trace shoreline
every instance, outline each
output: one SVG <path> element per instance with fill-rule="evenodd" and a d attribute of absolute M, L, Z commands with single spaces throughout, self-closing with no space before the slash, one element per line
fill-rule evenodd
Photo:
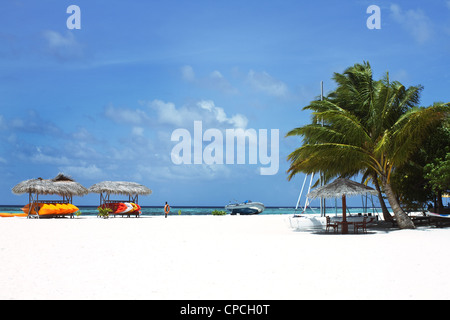
<path fill-rule="evenodd" d="M 226 211 L 228 215 L 231 213 L 222 207 L 208 207 L 204 206 L 198 207 L 186 207 L 172 206 L 170 215 L 177 215 L 181 212 L 181 216 L 211 215 L 214 210 Z M 309 208 L 303 213 L 302 209 L 295 210 L 295 207 L 266 207 L 264 211 L 257 215 L 286 215 L 284 216 L 302 214 L 313 215 L 320 214 L 320 208 Z M 159 216 L 164 215 L 164 209 L 160 206 L 143 206 L 141 209 L 141 216 Z M 349 207 L 348 210 L 349 214 L 367 213 L 368 214 L 377 215 L 382 218 L 381 210 L 377 208 L 371 209 L 360 207 Z M 97 206 L 78 206 L 82 216 L 98 216 Z M 15 213 L 23 213 L 22 206 L 9 207 L 5 206 L 0 206 L 0 213 L 6 212 Z M 327 215 L 334 215 L 336 212 L 336 208 L 327 208 Z M 337 208 L 337 214 L 340 214 L 341 209 Z"/>
<path fill-rule="evenodd" d="M 450 265 L 450 254 L 440 249 L 450 235 L 450 229 L 422 228 L 411 230 L 370 231 L 363 235 L 318 234 L 292 231 L 284 215 L 234 216 L 182 216 L 174 215 L 167 218 L 155 216 L 131 218 L 98 219 L 94 217 L 80 217 L 72 219 L 35 219 L 13 218 L 0 220 L 0 299 L 223 299 L 230 300 L 243 299 L 286 300 L 309 299 L 450 299 L 450 281 L 445 273 Z"/>

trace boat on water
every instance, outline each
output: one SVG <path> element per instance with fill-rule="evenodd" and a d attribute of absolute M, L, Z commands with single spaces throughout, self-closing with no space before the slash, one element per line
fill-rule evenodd
<path fill-rule="evenodd" d="M 225 206 L 225 209 L 229 211 L 231 215 L 237 215 L 235 214 L 245 215 L 249 215 L 258 214 L 264 211 L 265 207 L 263 203 L 259 202 L 254 202 L 250 200 L 248 200 L 242 203 L 231 203 Z"/>

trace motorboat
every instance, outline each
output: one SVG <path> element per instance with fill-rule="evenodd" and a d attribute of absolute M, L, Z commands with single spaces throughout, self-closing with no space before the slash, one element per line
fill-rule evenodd
<path fill-rule="evenodd" d="M 231 215 L 237 215 L 235 214 L 245 215 L 249 215 L 258 214 L 264 211 L 265 207 L 263 203 L 259 202 L 254 202 L 250 200 L 248 200 L 242 203 L 231 203 L 225 206 L 225 209 L 229 211 Z"/>

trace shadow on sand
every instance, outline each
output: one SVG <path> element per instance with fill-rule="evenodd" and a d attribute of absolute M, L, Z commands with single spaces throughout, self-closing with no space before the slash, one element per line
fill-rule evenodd
<path fill-rule="evenodd" d="M 301 230 L 293 230 L 294 232 L 303 233 L 308 233 L 318 235 L 356 235 L 365 235 L 384 234 L 397 231 L 403 230 L 391 222 L 379 221 L 378 222 L 367 227 L 367 232 L 362 232 L 360 231 L 357 233 L 354 232 L 353 227 L 349 227 L 348 234 L 342 234 L 341 231 L 335 232 L 332 230 L 327 231 L 323 228 L 318 227 Z M 441 223 L 429 222 L 431 223 L 416 225 L 415 230 L 420 231 L 426 231 L 436 229 L 450 228 L 450 223 Z"/>

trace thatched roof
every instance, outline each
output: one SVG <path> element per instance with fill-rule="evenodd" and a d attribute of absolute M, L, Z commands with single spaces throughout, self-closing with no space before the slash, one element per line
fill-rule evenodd
<path fill-rule="evenodd" d="M 89 193 L 87 189 L 80 184 L 76 182 L 71 178 L 61 173 L 52 179 L 44 179 L 40 178 L 27 180 L 20 183 L 15 186 L 12 190 L 13 193 L 18 195 L 28 193 L 33 193 L 43 195 L 48 195 L 73 196 L 83 196 Z"/>
<path fill-rule="evenodd" d="M 116 181 L 104 181 L 99 183 L 95 184 L 89 188 L 89 192 L 98 193 L 116 194 L 129 195 L 150 195 L 153 191 L 143 185 L 134 182 Z"/>
<path fill-rule="evenodd" d="M 358 183 L 344 178 L 340 178 L 325 186 L 319 187 L 308 193 L 307 198 L 316 198 L 320 197 L 329 198 L 336 198 L 341 197 L 344 195 L 349 196 L 354 195 L 367 194 L 367 193 L 375 195 L 377 194 L 377 191 L 363 184 Z"/>

